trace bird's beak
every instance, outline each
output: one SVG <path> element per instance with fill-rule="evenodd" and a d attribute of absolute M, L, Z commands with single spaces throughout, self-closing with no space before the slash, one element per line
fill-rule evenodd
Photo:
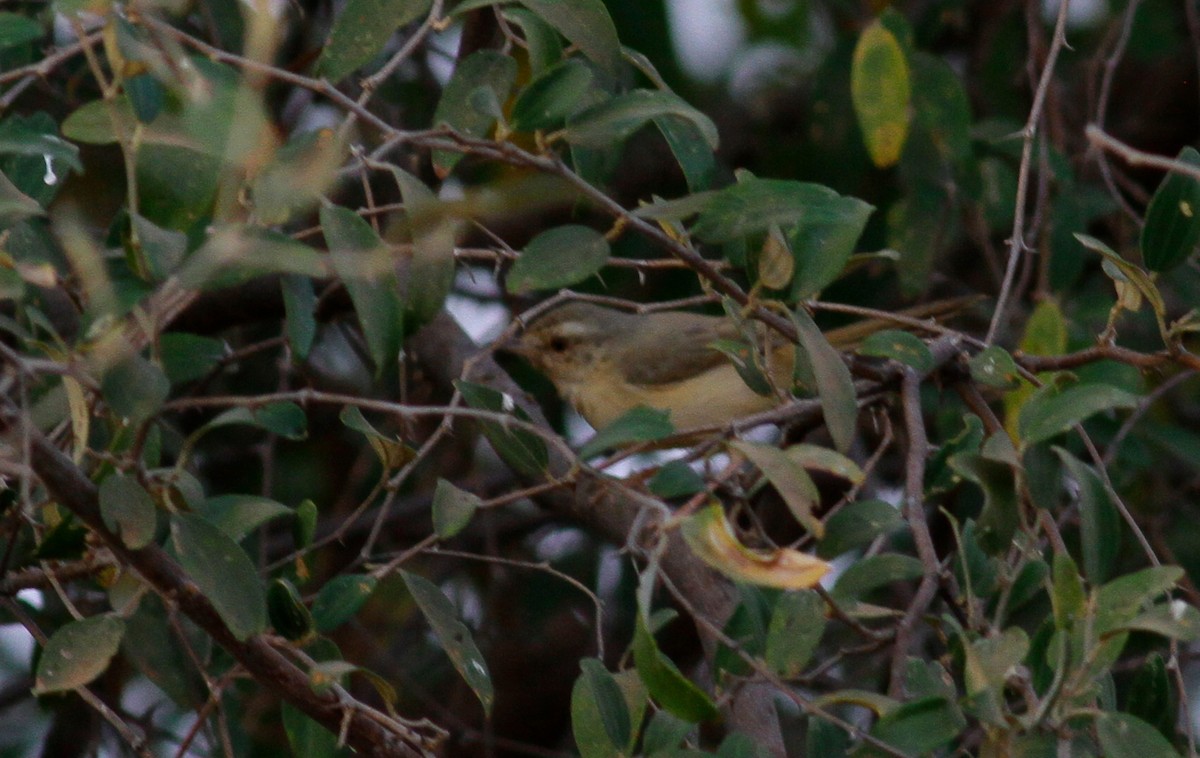
<path fill-rule="evenodd" d="M 525 335 L 517 335 L 496 344 L 494 348 L 496 352 L 520 356 L 527 360 L 531 359 L 534 353 L 533 346 L 526 340 Z"/>

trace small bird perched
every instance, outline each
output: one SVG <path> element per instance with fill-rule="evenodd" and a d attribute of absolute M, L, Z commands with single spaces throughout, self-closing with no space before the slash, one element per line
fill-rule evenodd
<path fill-rule="evenodd" d="M 594 428 L 601 429 L 638 405 L 669 411 L 672 424 L 680 431 L 721 424 L 774 407 L 779 399 L 754 392 L 739 375 L 730 358 L 710 345 L 719 340 L 740 340 L 742 336 L 728 318 L 677 311 L 632 314 L 585 302 L 570 302 L 547 311 L 529 324 L 520 338 L 505 349 L 522 356 L 550 379 L 558 391 Z M 778 348 L 771 351 L 770 373 L 777 386 L 790 388 L 794 347 L 777 335 Z"/>
<path fill-rule="evenodd" d="M 753 391 L 740 374 L 729 356 L 712 346 L 719 341 L 745 341 L 746 337 L 729 318 L 678 311 L 629 313 L 586 302 L 574 301 L 555 307 L 532 320 L 518 339 L 502 348 L 523 357 L 550 379 L 561 396 L 594 428 L 601 429 L 639 405 L 667 411 L 677 432 L 726 424 L 742 417 L 768 410 L 780 404 L 780 398 Z M 755 338 L 766 357 L 764 368 L 772 385 L 786 392 L 792 385 L 795 346 L 760 324 L 755 324 Z M 845 348 L 890 324 L 885 319 L 871 319 L 825 333 L 832 345 Z M 932 303 L 900 312 L 910 318 L 923 318 L 959 310 L 975 298 L 959 298 Z"/>

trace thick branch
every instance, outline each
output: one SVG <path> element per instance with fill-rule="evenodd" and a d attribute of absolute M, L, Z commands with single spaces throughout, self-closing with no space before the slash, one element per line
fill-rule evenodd
<path fill-rule="evenodd" d="M 393 721 L 356 702 L 342 702 L 332 693 L 319 694 L 313 691 L 306 674 L 272 647 L 264 635 L 256 635 L 244 640 L 237 639 L 223 621 L 210 601 L 163 550 L 154 545 L 138 550 L 130 550 L 105 524 L 100 513 L 97 488 L 69 459 L 36 430 L 21 427 L 23 421 L 20 408 L 7 398 L 0 407 L 0 436 L 11 438 L 23 433 L 30 438 L 30 465 L 55 501 L 73 513 L 96 534 L 123 563 L 131 567 L 160 594 L 176 603 L 180 610 L 230 653 L 258 682 L 337 735 L 347 722 L 346 739 L 350 746 L 367 755 L 413 756 L 430 754 L 419 737 Z"/>

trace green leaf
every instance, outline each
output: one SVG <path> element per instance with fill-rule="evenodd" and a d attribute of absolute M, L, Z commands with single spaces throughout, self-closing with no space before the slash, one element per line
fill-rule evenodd
<path fill-rule="evenodd" d="M 873 162 L 878 168 L 886 168 L 898 162 L 906 140 L 911 118 L 909 69 L 904 53 L 894 35 L 877 20 L 863 30 L 855 48 L 851 73 L 851 96 L 866 146 Z"/>
<path fill-rule="evenodd" d="M 434 530 L 441 539 L 448 539 L 459 533 L 469 522 L 482 503 L 481 498 L 473 493 L 461 489 L 444 479 L 438 478 L 431 506 Z"/>
<path fill-rule="evenodd" d="M 786 679 L 799 676 L 807 665 L 820 640 L 826 626 L 825 603 L 813 589 L 782 594 L 777 601 L 772 613 L 767 635 L 765 657 L 766 663 L 775 674 Z"/>
<path fill-rule="evenodd" d="M 1102 634 L 1119 627 L 1135 618 L 1144 606 L 1173 588 L 1185 574 L 1179 566 L 1160 566 L 1144 569 L 1118 577 L 1095 590 L 1096 632 Z"/>
<path fill-rule="evenodd" d="M 911 367 L 921 375 L 927 374 L 934 367 L 934 358 L 926 343 L 911 333 L 898 330 L 886 330 L 869 335 L 863 342 L 858 352 L 865 355 L 892 359 Z"/>
<path fill-rule="evenodd" d="M 475 643 L 469 629 L 460 621 L 453 606 L 438 587 L 422 577 L 402 570 L 400 574 L 418 606 L 455 668 L 475 693 L 483 707 L 485 714 L 490 716 L 494 699 L 494 689 L 486 663 Z"/>
<path fill-rule="evenodd" d="M 678 747 L 684 739 L 695 730 L 695 726 L 692 722 L 681 720 L 667 711 L 661 710 L 654 714 L 645 730 L 642 746 L 643 754 L 647 756 L 654 756 Z"/>
<path fill-rule="evenodd" d="M 328 41 L 324 47 L 316 67 L 317 73 L 335 83 L 372 59 L 380 52 L 395 30 L 426 13 L 430 5 L 430 0 L 349 0 L 335 21 Z"/>
<path fill-rule="evenodd" d="M 40 204 L 33 198 L 25 194 L 2 173 L 0 173 L 0 229 L 16 223 L 26 218 L 44 215 L 44 211 Z"/>
<path fill-rule="evenodd" d="M 623 692 L 615 679 L 598 659 L 586 658 L 580 661 L 581 673 L 573 689 L 572 698 L 573 712 L 577 697 L 595 711 L 603 728 L 603 737 L 607 743 L 604 747 L 589 745 L 593 749 L 600 748 L 599 754 L 617 754 L 626 750 L 631 742 L 633 735 L 629 711 Z M 583 743 L 577 731 L 577 743 Z"/>
<path fill-rule="evenodd" d="M 139 214 L 131 214 L 130 218 L 129 253 L 135 269 L 141 276 L 155 280 L 163 280 L 176 271 L 184 259 L 187 249 L 187 236 L 181 232 L 164 228 L 150 221 Z"/>
<path fill-rule="evenodd" d="M 1028 355 L 1050 356 L 1061 354 L 1067 350 L 1068 342 L 1067 324 L 1061 307 L 1055 298 L 1046 298 L 1036 305 L 1026 324 L 1020 347 L 1022 352 Z"/>
<path fill-rule="evenodd" d="M 1171 740 L 1174 736 L 1178 710 L 1170 675 L 1163 657 L 1158 653 L 1152 653 L 1138 669 L 1130 686 L 1127 701 L 1127 710 L 1130 715 L 1141 719 L 1152 725 L 1165 737 Z"/>
<path fill-rule="evenodd" d="M 287 702 L 283 702 L 281 710 L 282 722 L 292 754 L 297 758 L 328 758 L 337 754 L 339 741 L 338 736 Z"/>
<path fill-rule="evenodd" d="M 256 495 L 228 494 L 207 498 L 195 507 L 196 513 L 201 516 L 209 523 L 217 527 L 236 542 L 240 542 L 253 531 L 273 519 L 292 514 L 292 509 L 272 499 Z"/>
<path fill-rule="evenodd" d="M 73 171 L 81 171 L 77 147 L 60 138 L 58 122 L 47 113 L 40 112 L 27 116 L 14 114 L 0 120 L 0 168 L 16 188 L 45 208 L 49 206 Z M 10 251 L 15 240 L 11 236 L 8 242 Z"/>
<path fill-rule="evenodd" d="M 485 137 L 497 121 L 493 115 L 478 110 L 472 103 L 472 95 L 481 88 L 489 89 L 497 102 L 505 102 L 516 79 L 517 65 L 512 58 L 495 51 L 486 49 L 475 52 L 459 63 L 443 91 L 434 114 L 434 125 L 446 124 L 468 137 Z M 433 156 L 434 169 L 441 178 L 447 176 L 462 157 L 462 153 L 435 149 Z"/>
<path fill-rule="evenodd" d="M 662 117 L 672 116 L 684 119 L 695 127 L 709 148 L 715 150 L 719 142 L 719 136 L 715 125 L 710 118 L 673 93 L 659 90 L 634 90 L 596 104 L 574 116 L 563 131 L 563 138 L 574 145 L 593 148 L 603 148 L 622 142 L 649 122 Z"/>
<path fill-rule="evenodd" d="M 971 125 L 972 117 L 970 105 L 962 79 L 951 65 L 941 57 L 920 51 L 909 51 L 912 79 L 912 99 L 915 127 L 928 133 L 928 138 L 945 164 L 960 170 L 972 159 Z"/>
<path fill-rule="evenodd" d="M 986 348 L 970 358 L 968 362 L 970 372 L 973 379 L 986 386 L 1002 389 L 1013 389 L 1018 385 L 1019 372 L 1015 362 L 1009 352 L 1000 346 L 993 345 Z"/>
<path fill-rule="evenodd" d="M 17 46 L 40 39 L 44 33 L 42 25 L 33 19 L 12 12 L 0 12 L 0 50 Z"/>
<path fill-rule="evenodd" d="M 315 537 L 319 516 L 319 511 L 313 500 L 305 498 L 296 508 L 294 513 L 293 534 L 295 545 L 298 549 L 308 548 L 312 543 Z"/>
<path fill-rule="evenodd" d="M 592 70 L 580 60 L 572 58 L 550 68 L 534 79 L 523 89 L 513 105 L 511 117 L 512 127 L 518 131 L 558 128 L 565 118 L 573 114 L 583 101 L 583 97 L 591 85 L 593 78 Z"/>
<path fill-rule="evenodd" d="M 1075 238 L 1086 248 L 1104 257 L 1104 271 L 1117 283 L 1131 285 L 1150 304 L 1162 333 L 1166 335 L 1165 317 L 1166 307 L 1163 297 L 1153 280 L 1144 270 L 1126 260 L 1109 246 L 1097 239 L 1084 234 L 1075 233 Z"/>
<path fill-rule="evenodd" d="M 849 735 L 841 728 L 816 715 L 807 718 L 807 732 L 804 751 L 800 754 L 810 756 L 844 756 L 850 754 L 851 742 Z"/>
<path fill-rule="evenodd" d="M 286 274 L 280 278 L 285 312 L 285 331 L 289 345 L 296 358 L 301 361 L 306 360 L 312 347 L 317 331 L 315 316 L 317 301 L 311 281 L 305 277 L 294 274 Z"/>
<path fill-rule="evenodd" d="M 949 464 L 952 469 L 979 486 L 983 491 L 985 499 L 983 508 L 977 520 L 977 533 L 979 544 L 984 550 L 993 555 L 998 555 L 1010 547 L 1020 522 L 1019 505 L 1016 480 L 1016 473 L 1011 465 L 971 453 L 959 453 L 949 458 Z"/>
<path fill-rule="evenodd" d="M 53 134 L 42 132 L 32 120 L 6 119 L 0 129 L 0 155 L 16 155 L 43 160 L 47 158 L 61 162 L 75 171 L 82 172 L 83 167 L 80 161 L 78 148 Z"/>
<path fill-rule="evenodd" d="M 324 259 L 315 250 L 280 233 L 253 227 L 232 225 L 220 227 L 210 234 L 204 244 L 187 258 L 177 275 L 184 286 L 191 289 L 218 289 L 242 283 L 263 275 L 282 273 L 293 273 L 315 278 L 329 276 Z M 187 212 L 199 214 L 199 210 L 194 208 Z"/>
<path fill-rule="evenodd" d="M 1128 714 L 1109 712 L 1099 712 L 1095 718 L 1097 738 L 1103 755 L 1107 758 L 1178 758 L 1179 754 L 1167 739 L 1152 726 L 1139 718 Z"/>
<path fill-rule="evenodd" d="M 669 412 L 639 406 L 630 410 L 596 433 L 579 451 L 580 459 L 586 459 L 594 457 L 607 450 L 631 443 L 654 441 L 670 436 L 675 430 L 669 419 Z"/>
<path fill-rule="evenodd" d="M 840 600 L 856 600 L 874 590 L 894 582 L 915 580 L 923 576 L 924 570 L 920 561 L 915 557 L 894 553 L 884 553 L 859 560 L 852 564 L 838 579 L 831 594 Z"/>
<path fill-rule="evenodd" d="M 277 577 L 270 584 L 267 591 L 267 602 L 268 616 L 272 628 L 286 639 L 293 641 L 303 640 L 313 634 L 313 618 L 307 607 L 305 607 L 294 585 L 287 578 Z"/>
<path fill-rule="evenodd" d="M 1086 596 L 1076 563 L 1067 553 L 1059 552 L 1053 556 L 1051 597 L 1055 627 L 1060 630 L 1070 629 L 1077 620 L 1081 619 L 1085 610 Z"/>
<path fill-rule="evenodd" d="M 685 721 L 696 723 L 715 719 L 720 715 L 715 705 L 707 695 L 681 673 L 674 663 L 659 650 L 642 614 L 638 613 L 633 642 L 633 656 L 638 673 L 651 696 L 662 708 Z"/>
<path fill-rule="evenodd" d="M 522 4 L 551 26 L 610 76 L 616 76 L 621 63 L 621 50 L 615 26 L 602 0 L 519 0 Z"/>
<path fill-rule="evenodd" d="M 764 233 L 774 226 L 784 229 L 799 224 L 857 227 L 860 232 L 874 207 L 855 198 L 843 196 L 825 186 L 788 180 L 750 178 L 718 191 L 701 211 L 700 216 L 692 230 L 696 236 L 706 242 L 719 243 L 729 242 L 753 234 Z M 827 251 L 819 249 L 803 252 L 814 257 L 823 256 Z"/>
<path fill-rule="evenodd" d="M 1200 183 L 1194 177 L 1172 172 L 1164 177 L 1148 205 L 1140 239 L 1143 261 L 1149 270 L 1159 272 L 1168 270 L 1182 263 L 1195 252 L 1200 240 Z M 1194 147 L 1185 146 L 1177 157 L 1177 161 L 1193 167 L 1200 167 L 1200 153 Z"/>
<path fill-rule="evenodd" d="M 818 545 L 817 554 L 823 558 L 830 559 L 871 542 L 878 536 L 890 533 L 900 528 L 904 523 L 898 508 L 882 500 L 867 500 L 850 503 L 825 520 L 825 536 Z"/>
<path fill-rule="evenodd" d="M 224 426 L 235 425 L 247 425 L 259 428 L 292 440 L 301 440 L 306 438 L 306 418 L 302 409 L 292 401 L 282 401 L 265 405 L 252 410 L 244 407 L 235 407 L 223 412 L 206 424 L 197 434 Z"/>
<path fill-rule="evenodd" d="M 577 225 L 567 225 L 543 231 L 527 244 L 520 257 L 513 265 L 507 276 L 506 287 L 511 294 L 525 294 L 538 289 L 553 289 L 578 283 L 597 273 L 610 259 L 610 246 L 604 235 L 588 227 Z"/>
<path fill-rule="evenodd" d="M 871 212 L 871 206 L 852 198 L 844 198 L 847 202 L 840 217 L 831 220 L 809 219 L 801 221 L 788 236 L 789 245 L 796 259 L 791 298 L 793 302 L 814 296 L 839 277 L 845 269 Z"/>
<path fill-rule="evenodd" d="M 125 79 L 124 88 L 135 116 L 141 124 L 150 124 L 159 116 L 165 103 L 166 92 L 161 82 L 151 74 L 145 73 Z"/>
<path fill-rule="evenodd" d="M 984 721 L 995 726 L 1003 726 L 1005 722 L 1002 696 L 1009 675 L 1024 659 L 1029 649 L 1029 640 L 1024 631 L 1017 627 L 1012 627 L 995 636 L 978 639 L 968 645 L 964 645 L 965 662 L 964 671 L 964 684 L 973 709 Z"/>
<path fill-rule="evenodd" d="M 942 697 L 932 697 L 905 703 L 879 719 L 871 729 L 872 735 L 910 755 L 926 754 L 953 740 L 967 725 L 966 719 L 956 704 Z"/>
<path fill-rule="evenodd" d="M 360 409 L 356 406 L 345 406 L 339 415 L 339 419 L 345 426 L 366 436 L 368 442 L 384 466 L 389 470 L 397 469 L 411 460 L 415 454 L 411 447 L 394 437 L 380 432 L 364 417 Z"/>
<path fill-rule="evenodd" d="M 1128 622 L 1116 626 L 1116 630 L 1143 631 L 1186 642 L 1191 642 L 1200 639 L 1200 611 L 1182 600 L 1175 600 L 1156 605 Z"/>
<path fill-rule="evenodd" d="M 530 68 L 535 75 L 540 74 L 561 61 L 563 52 L 563 46 L 558 32 L 539 16 L 525 8 L 509 6 L 501 11 L 504 19 L 520 28 L 526 44 Z M 468 4 L 464 2 L 455 7 L 455 13 Z"/>
<path fill-rule="evenodd" d="M 157 524 L 157 508 L 153 499 L 134 477 L 119 473 L 114 473 L 104 479 L 99 488 L 99 501 L 102 516 L 106 526 L 121 537 L 122 542 L 129 548 L 136 549 L 144 547 L 152 542 Z"/>
<path fill-rule="evenodd" d="M 211 638 L 183 615 L 170 616 L 161 599 L 150 591 L 137 600 L 136 611 L 125 620 L 125 630 L 121 641 L 122 654 L 144 675 L 179 705 L 189 708 L 200 708 L 208 699 L 208 689 L 194 661 L 208 661 L 212 645 Z M 177 621 L 179 633 L 163 633 Z"/>
<path fill-rule="evenodd" d="M 717 177 L 717 164 L 713 149 L 706 140 L 702 126 L 683 116 L 673 114 L 656 117 L 653 121 L 663 136 L 683 173 L 690 191 L 694 193 L 706 190 L 713 186 Z"/>
<path fill-rule="evenodd" d="M 796 353 L 807 360 L 821 403 L 823 417 L 836 448 L 843 453 L 849 450 L 854 438 L 857 424 L 858 408 L 857 399 L 852 377 L 841 355 L 829 342 L 803 307 L 791 312 L 798 331 L 801 350 Z"/>
<path fill-rule="evenodd" d="M 400 188 L 413 245 L 413 252 L 409 264 L 406 298 L 407 305 L 419 325 L 426 323 L 440 312 L 453 284 L 455 273 L 455 257 L 456 223 L 445 213 L 441 204 L 431 189 L 414 176 L 394 166 L 392 172 Z"/>
<path fill-rule="evenodd" d="M 224 339 L 199 335 L 190 335 L 184 332 L 168 332 L 158 339 L 158 353 L 162 358 L 162 368 L 171 384 L 182 384 L 205 377 L 229 354 L 229 346 Z"/>
<path fill-rule="evenodd" d="M 106 401 L 115 413 L 132 424 L 138 424 L 152 417 L 167 399 L 170 391 L 170 383 L 160 368 L 138 354 L 134 354 L 107 368 L 102 380 L 101 389 Z"/>
<path fill-rule="evenodd" d="M 743 455 L 763 473 L 780 494 L 793 517 L 809 532 L 820 540 L 824 534 L 824 525 L 812 513 L 820 501 L 820 494 L 805 468 L 781 450 L 772 446 L 735 440 L 729 446 Z"/>
<path fill-rule="evenodd" d="M 1099 475 L 1090 467 L 1063 448 L 1055 447 L 1054 451 L 1062 461 L 1070 475 L 1077 483 L 1080 514 L 1080 534 L 1084 568 L 1087 578 L 1094 584 L 1104 581 L 1111 573 L 1120 547 L 1121 535 L 1121 523 L 1119 515 Z"/>
<path fill-rule="evenodd" d="M 852 459 L 832 449 L 809 443 L 799 443 L 787 447 L 783 452 L 788 458 L 808 471 L 816 471 L 843 479 L 854 485 L 861 485 L 865 480 L 865 473 Z"/>
<path fill-rule="evenodd" d="M 136 176 L 140 214 L 163 228 L 183 230 L 210 216 L 213 203 L 222 174 L 223 163 L 219 155 L 210 154 L 186 145 L 143 143 L 137 153 Z M 218 264 L 236 270 L 244 264 L 257 262 L 275 250 L 258 250 L 259 236 L 242 241 L 227 232 L 228 227 L 219 227 L 209 238 L 208 242 L 192 255 L 179 275 L 187 288 L 198 288 L 218 272 Z M 189 264 L 194 261 L 212 266 L 193 273 Z M 292 247 L 304 247 L 279 234 Z"/>
<path fill-rule="evenodd" d="M 34 695 L 65 691 L 88 684 L 107 669 L 110 661 L 119 648 L 124 631 L 124 625 L 121 619 L 114 614 L 103 614 L 70 622 L 59 628 L 47 642 L 38 663 L 33 690 Z"/>
<path fill-rule="evenodd" d="M 1132 409 L 1140 402 L 1138 397 L 1108 384 L 1087 383 L 1077 384 L 1059 392 L 1038 393 L 1022 406 L 1018 420 L 1019 435 L 1024 446 L 1036 444 L 1069 430 L 1093 415 L 1118 409 Z"/>
<path fill-rule="evenodd" d="M 267 622 L 264 590 L 253 562 L 231 537 L 201 516 L 179 512 L 172 517 L 171 529 L 173 545 L 180 563 L 190 578 L 213 605 L 234 637 L 243 640 L 264 630 Z"/>
<path fill-rule="evenodd" d="M 482 431 L 502 459 L 517 472 L 525 476 L 540 476 L 548 467 L 548 456 L 545 441 L 528 430 L 508 428 L 504 423 L 495 421 L 478 421 Z M 509 413 L 519 420 L 529 422 L 530 418 L 522 409 L 514 406 L 511 398 L 489 387 L 460 380 L 454 383 L 466 402 L 472 408 L 505 414 Z"/>
<path fill-rule="evenodd" d="M 337 179 L 337 171 L 345 157 L 344 144 L 328 128 L 319 130 L 294 132 L 283 146 L 276 150 L 267 163 L 254 175 L 250 189 L 255 219 L 263 225 L 283 225 L 291 219 L 309 214 Z"/>
<path fill-rule="evenodd" d="M 347 621 L 354 616 L 374 591 L 378 581 L 372 576 L 361 574 L 344 574 L 333 578 L 321 588 L 312 606 L 312 613 L 316 629 L 322 633 L 331 631 Z"/>
<path fill-rule="evenodd" d="M 349 209 L 336 206 L 325 206 L 320 209 L 321 226 L 330 249 L 330 257 L 334 268 L 345 285 L 352 301 L 372 358 L 379 373 L 396 364 L 399 354 L 403 331 L 403 316 L 394 264 L 388 248 L 366 221 Z"/>
<path fill-rule="evenodd" d="M 648 489 L 655 495 L 661 498 L 666 499 L 692 495 L 704 489 L 705 485 L 704 479 L 684 461 L 667 461 L 648 482 Z"/>
<path fill-rule="evenodd" d="M 256 424 L 270 432 L 289 440 L 297 441 L 307 439 L 307 418 L 305 412 L 296 403 L 289 401 L 269 403 L 254 410 L 253 414 Z"/>

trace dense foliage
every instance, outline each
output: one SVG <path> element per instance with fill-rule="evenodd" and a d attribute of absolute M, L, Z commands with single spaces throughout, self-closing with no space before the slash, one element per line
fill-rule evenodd
<path fill-rule="evenodd" d="M 0 716 L 0 754 L 273 755 L 622 754 L 1156 756 L 1193 754 L 1192 641 L 1200 637 L 1197 369 L 1193 307 L 1199 302 L 1198 7 L 1164 0 L 664 3 L 652 0 L 242 0 L 12 0 L 0 10 Z M 670 417 L 641 408 L 591 437 L 538 373 L 493 349 L 520 330 L 519 315 L 575 299 L 729 314 L 745 338 L 720 345 L 766 393 L 756 323 L 803 346 L 791 398 L 766 415 L 672 443 Z M 875 333 L 835 350 L 821 331 L 866 320 Z M 950 300 L 953 313 L 935 323 L 911 306 Z M 809 554 L 834 566 L 817 587 Z"/>

